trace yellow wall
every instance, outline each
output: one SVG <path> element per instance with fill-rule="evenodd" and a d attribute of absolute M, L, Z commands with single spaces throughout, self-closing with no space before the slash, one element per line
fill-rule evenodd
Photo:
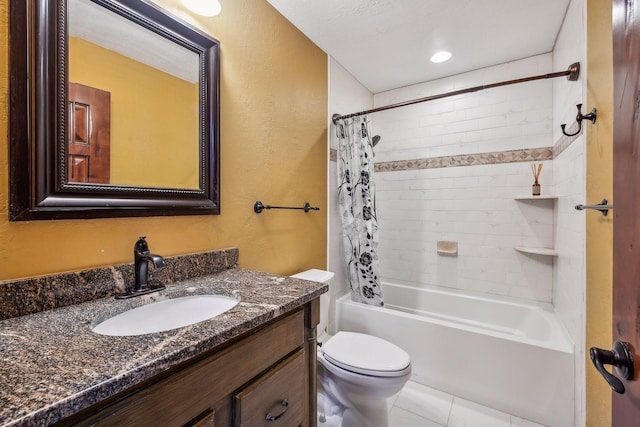
<path fill-rule="evenodd" d="M 612 0 L 587 0 L 587 108 L 596 107 L 598 112 L 597 125 L 587 127 L 587 178 L 586 201 L 594 201 L 605 197 L 613 204 L 613 179 L 612 175 L 613 159 L 613 116 L 612 25 Z M 588 349 L 592 346 L 608 348 L 612 345 L 612 261 L 613 217 L 589 214 L 586 217 L 587 236 L 586 247 L 587 315 L 587 328 L 586 345 L 587 349 L 586 374 L 587 426 L 602 427 L 611 425 L 611 389 L 592 365 L 588 355 Z"/>
<path fill-rule="evenodd" d="M 199 104 L 198 83 L 189 82 L 77 37 L 71 37 L 69 43 L 69 81 L 104 90 L 111 93 L 110 184 L 199 189 L 199 156 L 198 144 Z"/>
<path fill-rule="evenodd" d="M 221 42 L 221 215 L 23 222 L 8 222 L 8 119 L 8 0 L 0 0 L 0 107 L 5 114 L 0 115 L 0 280 L 12 279 L 128 262 L 132 262 L 133 245 L 138 235 L 146 235 L 152 251 L 162 255 L 175 255 L 235 246 L 240 247 L 240 267 L 289 274 L 305 268 L 326 268 L 327 150 L 327 56 L 263 0 L 222 1 L 223 11 L 218 17 L 193 19 L 194 22 Z M 267 204 L 300 205 L 307 201 L 321 208 L 320 212 L 282 211 L 266 211 L 259 215 L 251 209 L 257 199 Z M 185 14 L 178 0 L 161 0 L 158 4 L 178 13 Z"/>

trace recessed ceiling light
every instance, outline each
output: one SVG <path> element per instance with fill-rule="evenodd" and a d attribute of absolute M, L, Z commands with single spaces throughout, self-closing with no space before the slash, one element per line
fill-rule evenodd
<path fill-rule="evenodd" d="M 430 62 L 437 63 L 441 63 L 446 61 L 450 59 L 452 55 L 450 52 L 446 51 L 440 51 L 436 53 L 430 58 Z"/>
<path fill-rule="evenodd" d="M 214 16 L 218 15 L 221 11 L 221 5 L 218 0 L 182 0 L 182 3 L 191 11 L 197 14 L 204 16 Z"/>

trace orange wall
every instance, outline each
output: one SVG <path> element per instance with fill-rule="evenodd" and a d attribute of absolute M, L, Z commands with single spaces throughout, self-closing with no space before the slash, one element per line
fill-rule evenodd
<path fill-rule="evenodd" d="M 177 0 L 165 0 L 156 2 L 192 22 L 221 41 L 221 215 L 20 222 L 8 222 L 8 46 L 8 0 L 0 0 L 0 105 L 5 114 L 0 115 L 0 281 L 132 261 L 133 245 L 138 235 L 146 235 L 152 252 L 167 256 L 235 246 L 240 247 L 240 267 L 289 274 L 303 269 L 326 267 L 327 151 L 327 56 L 263 0 L 222 1 L 223 13 L 215 18 L 190 18 Z M 266 211 L 259 215 L 251 209 L 257 199 L 267 204 L 300 205 L 307 201 L 321 208 L 320 212 L 282 211 Z"/>
<path fill-rule="evenodd" d="M 199 115 L 198 108 L 198 84 L 189 82 L 77 37 L 71 37 L 69 44 L 69 81 L 110 92 L 111 102 L 110 184 L 199 189 L 198 173 L 199 169 L 198 130 Z"/>
<path fill-rule="evenodd" d="M 587 0 L 587 106 L 596 107 L 598 112 L 597 125 L 588 127 L 587 136 L 587 178 L 586 201 L 599 200 L 605 196 L 613 205 L 613 120 L 612 17 L 612 0 Z M 587 313 L 586 338 L 586 416 L 587 426 L 604 427 L 611 425 L 611 389 L 590 362 L 588 349 L 592 346 L 608 348 L 612 345 L 612 296 L 613 220 L 612 216 L 586 215 L 586 246 Z"/>

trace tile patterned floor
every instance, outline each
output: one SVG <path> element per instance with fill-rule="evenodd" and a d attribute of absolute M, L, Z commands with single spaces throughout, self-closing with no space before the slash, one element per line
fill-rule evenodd
<path fill-rule="evenodd" d="M 410 381 L 398 395 L 390 401 L 389 426 L 394 427 L 545 427 L 539 424 L 516 417 L 445 393 L 414 382 Z"/>

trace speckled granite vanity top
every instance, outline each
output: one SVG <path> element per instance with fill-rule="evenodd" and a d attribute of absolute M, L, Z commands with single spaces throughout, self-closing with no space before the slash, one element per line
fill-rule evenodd
<path fill-rule="evenodd" d="M 242 334 L 317 297 L 328 289 L 326 285 L 277 276 L 272 274 L 238 269 L 233 266 L 221 272 L 172 282 L 164 291 L 127 300 L 118 300 L 108 297 L 0 321 L 0 425 L 48 425 L 77 412 Z M 229 311 L 209 320 L 179 329 L 146 335 L 127 337 L 102 336 L 91 331 L 91 326 L 98 320 L 144 303 L 185 295 L 212 294 L 240 296 L 240 303 Z"/>

